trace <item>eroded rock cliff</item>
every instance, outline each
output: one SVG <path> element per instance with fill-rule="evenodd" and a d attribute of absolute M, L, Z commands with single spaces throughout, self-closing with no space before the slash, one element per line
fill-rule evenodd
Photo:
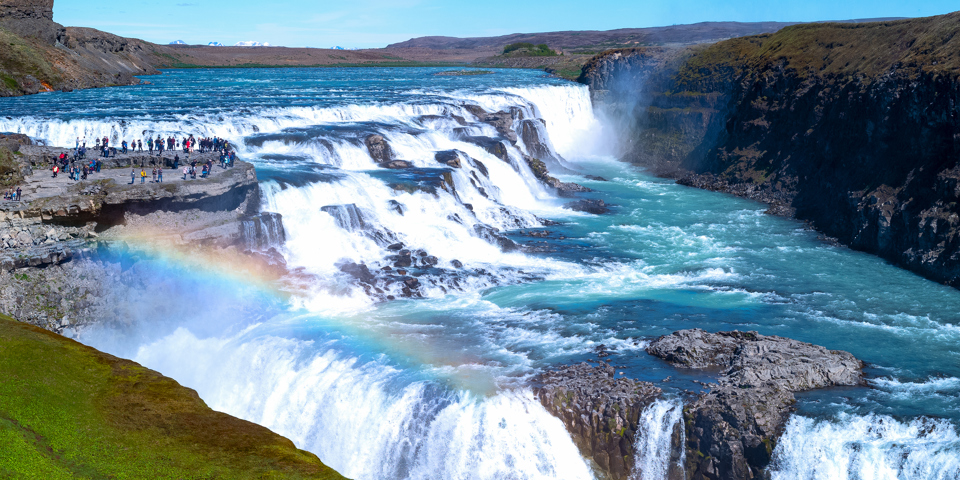
<path fill-rule="evenodd" d="M 66 28 L 53 21 L 53 0 L 0 0 L 0 41 L 4 46 L 0 51 L 0 96 L 13 96 L 55 90 L 67 90 L 116 85 L 132 85 L 140 82 L 134 75 L 147 75 L 159 73 L 153 66 L 158 63 L 161 48 L 143 41 L 125 38 L 88 28 Z"/>
<path fill-rule="evenodd" d="M 646 49 L 612 52 L 594 59 L 580 80 L 590 85 L 599 102 L 624 121 L 626 129 L 625 157 L 661 175 L 676 177 L 687 185 L 726 191 L 772 204 L 772 212 L 809 221 L 816 229 L 856 249 L 872 253 L 939 282 L 960 288 L 960 193 L 958 189 L 960 142 L 960 19 L 960 12 L 937 17 L 861 24 L 820 24 L 792 26 L 773 34 L 729 40 L 710 46 L 666 51 Z"/>

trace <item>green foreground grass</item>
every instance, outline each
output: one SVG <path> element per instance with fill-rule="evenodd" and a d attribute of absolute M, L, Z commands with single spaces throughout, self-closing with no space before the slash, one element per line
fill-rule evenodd
<path fill-rule="evenodd" d="M 120 359 L 47 331 L 0 316 L 0 478 L 31 479 L 244 479 L 248 478 L 343 479 L 311 453 L 297 449 L 292 442 L 263 427 L 210 409 L 193 390 L 131 361 Z"/>

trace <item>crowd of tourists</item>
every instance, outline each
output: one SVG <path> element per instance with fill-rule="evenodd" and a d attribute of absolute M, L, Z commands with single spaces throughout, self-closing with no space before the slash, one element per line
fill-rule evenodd
<path fill-rule="evenodd" d="M 11 189 L 5 192 L 3 196 L 3 200 L 12 201 L 21 201 L 22 189 L 18 186 L 15 190 Z"/>
<path fill-rule="evenodd" d="M 62 173 L 68 174 L 71 180 L 78 181 L 87 179 L 90 174 L 96 172 L 100 172 L 102 167 L 102 160 L 96 159 L 87 159 L 78 148 L 72 159 L 67 153 L 62 153 L 55 160 L 52 169 L 53 178 L 55 178 Z"/>
<path fill-rule="evenodd" d="M 214 152 L 219 153 L 219 166 L 224 169 L 232 167 L 236 160 L 236 154 L 227 140 L 217 137 L 197 138 L 193 135 L 185 136 L 181 140 L 173 136 L 163 137 L 159 134 L 155 139 L 151 137 L 131 141 L 121 140 L 119 153 L 142 152 L 145 142 L 149 154 L 161 156 L 164 151 L 182 150 L 188 157 L 191 152 L 205 153 Z M 90 174 L 101 171 L 103 163 L 101 159 L 117 155 L 118 151 L 116 147 L 111 147 L 110 139 L 105 136 L 95 140 L 94 151 L 99 153 L 99 159 L 87 159 L 87 140 L 77 137 L 73 155 L 62 153 L 55 159 L 52 172 L 54 179 L 65 172 L 74 181 L 86 180 Z M 212 173 L 214 163 L 212 158 L 201 164 L 195 161 L 183 165 L 183 180 L 207 177 Z M 131 184 L 135 183 L 138 175 L 143 185 L 148 175 L 147 168 L 141 166 L 139 174 L 135 166 L 131 171 Z M 152 168 L 151 177 L 153 183 L 163 183 L 163 167 L 162 163 Z M 180 156 L 175 154 L 172 169 L 178 170 L 180 166 Z"/>
<path fill-rule="evenodd" d="M 160 155 L 165 151 L 172 151 L 182 149 L 183 153 L 197 152 L 202 153 L 213 151 L 222 151 L 226 152 L 231 150 L 229 142 L 225 139 L 214 137 L 197 138 L 192 134 L 181 139 L 171 136 L 164 138 L 158 134 L 156 138 L 148 137 L 141 139 L 128 141 L 124 139 L 120 141 L 119 153 L 143 152 L 145 143 L 148 153 Z M 101 157 L 115 156 L 118 152 L 117 147 L 111 147 L 109 137 L 105 136 L 101 138 L 96 138 L 94 147 Z M 87 150 L 87 142 L 86 138 L 77 137 L 75 144 L 75 156 L 85 157 Z"/>

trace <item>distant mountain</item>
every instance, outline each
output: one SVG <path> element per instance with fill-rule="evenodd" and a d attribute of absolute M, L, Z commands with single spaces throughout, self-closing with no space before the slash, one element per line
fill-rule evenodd
<path fill-rule="evenodd" d="M 553 48 L 569 49 L 600 50 L 607 48 L 651 45 L 708 43 L 731 38 L 775 32 L 785 27 L 797 24 L 799 22 L 703 22 L 694 24 L 643 28 L 629 28 L 605 31 L 570 31 L 531 33 L 521 33 L 492 37 L 463 38 L 436 36 L 421 37 L 394 44 L 388 45 L 386 49 L 407 48 L 423 48 L 440 50 L 451 49 L 498 49 L 508 44 L 519 42 L 527 42 L 535 44 L 546 44 Z M 839 21 L 843 23 L 860 23 L 892 19 L 883 19 L 863 19 Z"/>
<path fill-rule="evenodd" d="M 187 43 L 182 40 L 175 40 L 177 41 L 170 42 L 169 45 L 187 45 L 185 44 Z"/>
<path fill-rule="evenodd" d="M 237 42 L 234 46 L 260 47 L 267 47 L 272 46 L 268 43 L 264 42 L 263 43 L 255 41 L 243 41 L 241 42 Z"/>
<path fill-rule="evenodd" d="M 209 46 L 221 47 L 224 46 L 222 43 L 218 42 L 209 42 L 208 45 Z"/>

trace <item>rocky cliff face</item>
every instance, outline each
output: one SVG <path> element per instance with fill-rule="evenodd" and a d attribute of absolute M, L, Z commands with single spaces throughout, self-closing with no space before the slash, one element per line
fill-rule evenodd
<path fill-rule="evenodd" d="M 678 50 L 664 58 L 643 50 L 610 53 L 595 59 L 580 80 L 590 85 L 596 97 L 628 127 L 625 156 L 659 174 L 679 178 L 688 185 L 730 192 L 774 204 L 774 212 L 809 221 L 815 228 L 856 249 L 875 254 L 939 282 L 960 288 L 960 219 L 957 160 L 960 153 L 960 75 L 957 68 L 960 63 L 960 13 L 931 18 L 853 25 L 826 24 L 789 27 L 775 34 L 731 40 L 706 47 Z"/>
<path fill-rule="evenodd" d="M 63 175 L 52 178 L 49 162 L 65 149 L 18 144 L 23 136 L 0 136 L 0 149 L 8 149 L 16 142 L 17 160 L 24 178 L 19 184 L 23 200 L 0 202 L 0 310 L 20 320 L 57 332 L 94 323 L 124 322 L 129 318 L 120 299 L 136 297 L 150 282 L 150 275 L 130 266 L 141 253 L 152 248 L 169 253 L 181 250 L 188 255 L 214 259 L 260 274 L 279 276 L 286 270 L 282 257 L 274 249 L 284 241 L 280 214 L 259 213 L 259 189 L 254 166 L 241 160 L 231 169 L 216 167 L 210 177 L 181 181 L 178 171 L 167 169 L 165 183 L 130 183 L 130 164 L 144 163 L 151 172 L 150 165 L 171 159 L 137 153 L 103 159 L 104 169 L 77 183 Z M 197 161 L 216 160 L 215 152 L 191 157 Z"/>
<path fill-rule="evenodd" d="M 132 85 L 140 82 L 134 75 L 146 75 L 159 73 L 153 66 L 157 63 L 160 47 L 138 40 L 125 38 L 87 28 L 66 28 L 53 21 L 53 0 L 0 0 L 0 42 L 5 46 L 0 51 L 0 96 L 13 96 L 55 90 L 67 90 L 115 85 Z"/>
<path fill-rule="evenodd" d="M 46 44 L 51 45 L 63 42 L 66 35 L 65 29 L 60 25 L 53 22 L 53 0 L 1 0 L 0 5 L 0 27 L 4 28 L 21 36 L 36 38 Z"/>
<path fill-rule="evenodd" d="M 704 384 L 705 392 L 684 392 L 683 421 L 673 425 L 668 452 L 666 478 L 670 480 L 749 480 L 768 477 L 766 471 L 774 450 L 796 401 L 793 393 L 835 386 L 861 385 L 863 363 L 848 353 L 786 338 L 739 331 L 710 333 L 697 329 L 679 331 L 657 338 L 648 345 L 646 352 L 681 369 L 701 369 L 716 374 L 716 383 Z M 662 394 L 661 389 L 653 384 L 617 376 L 613 366 L 603 361 L 595 361 L 595 365 L 584 363 L 562 367 L 542 373 L 533 380 L 534 394 L 551 414 L 561 419 L 585 458 L 589 459 L 599 478 L 618 480 L 645 478 L 649 475 L 636 460 L 642 453 L 637 440 L 639 431 L 650 426 L 640 424 L 640 417 Z"/>
<path fill-rule="evenodd" d="M 580 450 L 606 478 L 613 480 L 627 480 L 634 469 L 636 454 L 635 447 L 637 430 L 642 411 L 660 396 L 661 389 L 651 384 L 621 377 L 616 377 L 614 367 L 605 363 L 594 366 L 587 363 L 581 363 L 546 372 L 535 378 L 535 394 L 548 411 L 562 420 Z"/>

